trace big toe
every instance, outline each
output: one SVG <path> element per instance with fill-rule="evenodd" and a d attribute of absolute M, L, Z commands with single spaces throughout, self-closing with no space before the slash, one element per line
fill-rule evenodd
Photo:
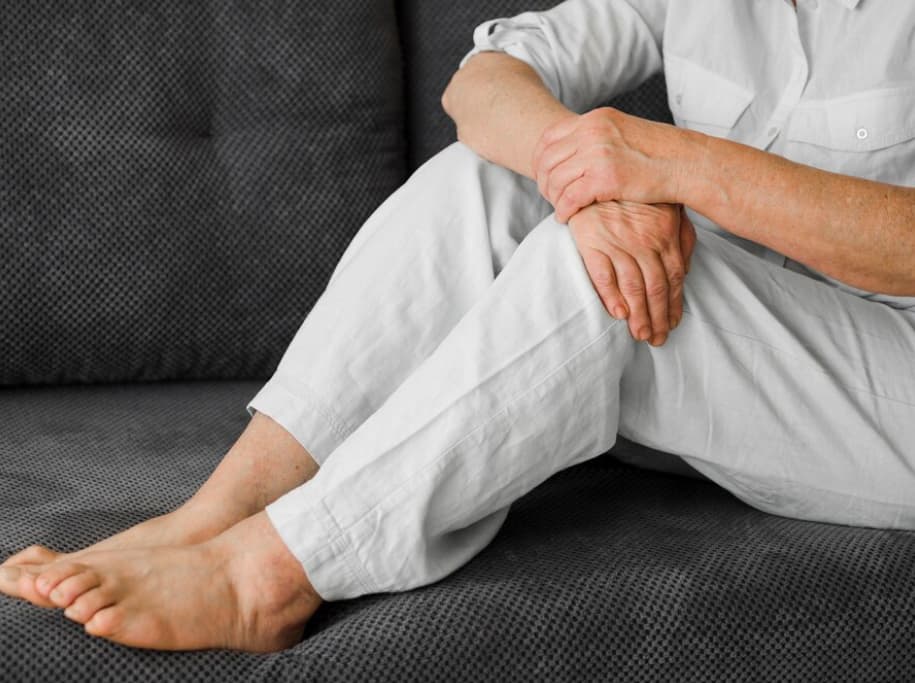
<path fill-rule="evenodd" d="M 39 593 L 36 586 L 37 572 L 28 566 L 18 566 L 16 567 L 0 567 L 0 592 L 15 598 L 20 598 L 42 607 L 51 607 L 55 606 L 49 599 Z"/>
<path fill-rule="evenodd" d="M 45 564 L 53 562 L 60 558 L 61 554 L 41 545 L 32 545 L 6 559 L 0 566 L 1 567 L 16 566 L 26 564 L 36 565 L 37 564 Z"/>

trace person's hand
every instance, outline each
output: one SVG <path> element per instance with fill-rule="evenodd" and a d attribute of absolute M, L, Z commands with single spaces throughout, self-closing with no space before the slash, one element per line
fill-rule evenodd
<path fill-rule="evenodd" d="M 677 145 L 682 143 L 683 131 L 672 126 L 634 117 L 609 107 L 601 107 L 582 115 L 567 117 L 544 130 L 534 150 L 533 169 L 540 192 L 554 207 L 558 221 L 564 223 L 578 210 L 600 201 L 625 200 L 652 204 L 678 201 L 680 176 L 684 172 L 678 160 Z"/>
<path fill-rule="evenodd" d="M 610 315 L 619 319 L 627 318 L 632 338 L 659 346 L 665 342 L 669 333 L 679 323 L 683 310 L 683 285 L 696 240 L 695 228 L 680 205 L 662 204 L 652 205 L 629 202 L 606 201 L 592 204 L 580 210 L 569 219 L 568 224 L 594 288 Z"/>

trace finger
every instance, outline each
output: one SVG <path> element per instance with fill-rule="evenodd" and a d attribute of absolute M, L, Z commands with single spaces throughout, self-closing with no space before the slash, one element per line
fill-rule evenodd
<path fill-rule="evenodd" d="M 669 287 L 668 298 L 669 331 L 675 329 L 682 317 L 682 305 L 683 287 L 685 276 L 685 267 L 683 260 L 679 238 L 670 248 L 661 253 L 661 258 Z"/>
<path fill-rule="evenodd" d="M 593 194 L 590 190 L 587 176 L 583 175 L 568 183 L 562 191 L 558 199 L 552 202 L 557 221 L 561 223 L 567 223 L 570 218 L 581 209 L 594 203 Z"/>
<path fill-rule="evenodd" d="M 551 193 L 551 181 L 555 168 L 572 158 L 579 152 L 579 141 L 574 135 L 559 140 L 545 149 L 537 161 L 536 172 L 536 180 L 541 194 L 552 203 L 558 196 L 554 189 Z"/>
<path fill-rule="evenodd" d="M 629 325 L 630 333 L 635 340 L 646 341 L 650 338 L 652 333 L 644 282 L 641 269 L 635 259 L 627 253 L 621 250 L 613 249 L 609 254 L 614 268 L 619 289 L 629 310 Z"/>
<path fill-rule="evenodd" d="M 542 133 L 535 149 L 535 154 L 542 152 L 544 148 L 552 144 L 558 140 L 566 137 L 572 134 L 581 123 L 581 115 L 573 115 L 562 119 L 549 127 Z"/>
<path fill-rule="evenodd" d="M 585 248 L 582 253 L 582 259 L 594 288 L 609 314 L 616 319 L 626 319 L 628 312 L 626 303 L 617 285 L 615 271 L 611 260 L 607 255 L 595 249 Z"/>
<path fill-rule="evenodd" d="M 579 152 L 562 161 L 552 168 L 545 182 L 546 195 L 555 208 L 558 207 L 566 189 L 574 182 L 588 175 L 592 177 L 601 170 L 593 162 L 593 155 L 579 151 Z M 576 203 L 582 204 L 571 209 L 565 209 L 569 215 L 573 215 L 577 210 L 594 202 L 596 199 L 585 197 L 578 197 Z"/>
<path fill-rule="evenodd" d="M 573 180 L 566 185 L 558 199 L 553 204 L 557 221 L 564 223 L 579 210 L 595 202 L 602 201 L 608 201 L 617 199 L 615 191 L 616 185 L 612 178 L 612 174 L 607 172 L 595 173 L 588 168 L 587 160 L 575 160 L 583 165 L 583 173 L 577 179 Z"/>
<path fill-rule="evenodd" d="M 654 346 L 661 346 L 666 340 L 667 335 L 670 330 L 669 305 L 670 286 L 667 279 L 667 275 L 659 253 L 652 250 L 647 250 L 636 258 L 645 283 L 645 295 L 647 302 L 652 335 L 649 340 L 650 344 Z"/>

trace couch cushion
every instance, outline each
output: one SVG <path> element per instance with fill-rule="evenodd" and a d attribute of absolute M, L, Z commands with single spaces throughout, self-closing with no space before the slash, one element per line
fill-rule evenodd
<path fill-rule="evenodd" d="M 40 1 L 3 3 L 0 19 L 0 384 L 198 377 L 266 377 L 331 274 L 332 267 L 363 220 L 403 180 L 405 172 L 399 47 L 393 3 L 361 0 L 334 3 L 222 0 L 211 2 Z"/>
<path fill-rule="evenodd" d="M 524 11 L 540 11 L 558 4 L 557 0 L 473 0 L 445 3 L 426 0 L 397 0 L 405 63 L 407 107 L 407 123 L 410 165 L 414 168 L 456 139 L 453 122 L 444 112 L 440 103 L 441 95 L 463 56 L 473 47 L 472 33 L 475 26 L 488 19 L 515 15 Z M 639 116 L 673 123 L 669 111 L 663 77 L 657 75 L 635 90 L 614 99 L 608 104 Z"/>
<path fill-rule="evenodd" d="M 132 681 L 137 680 L 226 681 L 546 681 L 915 680 L 915 650 L 910 644 L 915 620 L 915 533 L 864 529 L 789 520 L 755 511 L 712 483 L 648 472 L 623 465 L 605 455 L 566 469 L 516 501 L 495 540 L 464 567 L 435 584 L 399 594 L 378 594 L 321 606 L 300 643 L 285 652 L 267 656 L 232 652 L 165 653 L 130 649 L 87 636 L 57 611 L 43 610 L 0 596 L 0 680 Z M 70 551 L 179 504 L 203 481 L 246 422 L 244 406 L 257 384 L 224 382 L 0 390 L 0 559 L 32 541 Z"/>

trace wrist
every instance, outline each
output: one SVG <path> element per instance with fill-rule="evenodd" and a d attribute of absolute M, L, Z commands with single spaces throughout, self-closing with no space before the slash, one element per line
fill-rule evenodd
<path fill-rule="evenodd" d="M 712 166 L 709 162 L 711 154 L 710 145 L 714 140 L 711 136 L 685 129 L 677 128 L 677 138 L 672 148 L 674 152 L 671 162 L 674 166 L 671 176 L 672 187 L 668 189 L 675 203 L 692 206 L 702 203 L 699 199 L 699 192 L 708 184 L 709 170 Z"/>

